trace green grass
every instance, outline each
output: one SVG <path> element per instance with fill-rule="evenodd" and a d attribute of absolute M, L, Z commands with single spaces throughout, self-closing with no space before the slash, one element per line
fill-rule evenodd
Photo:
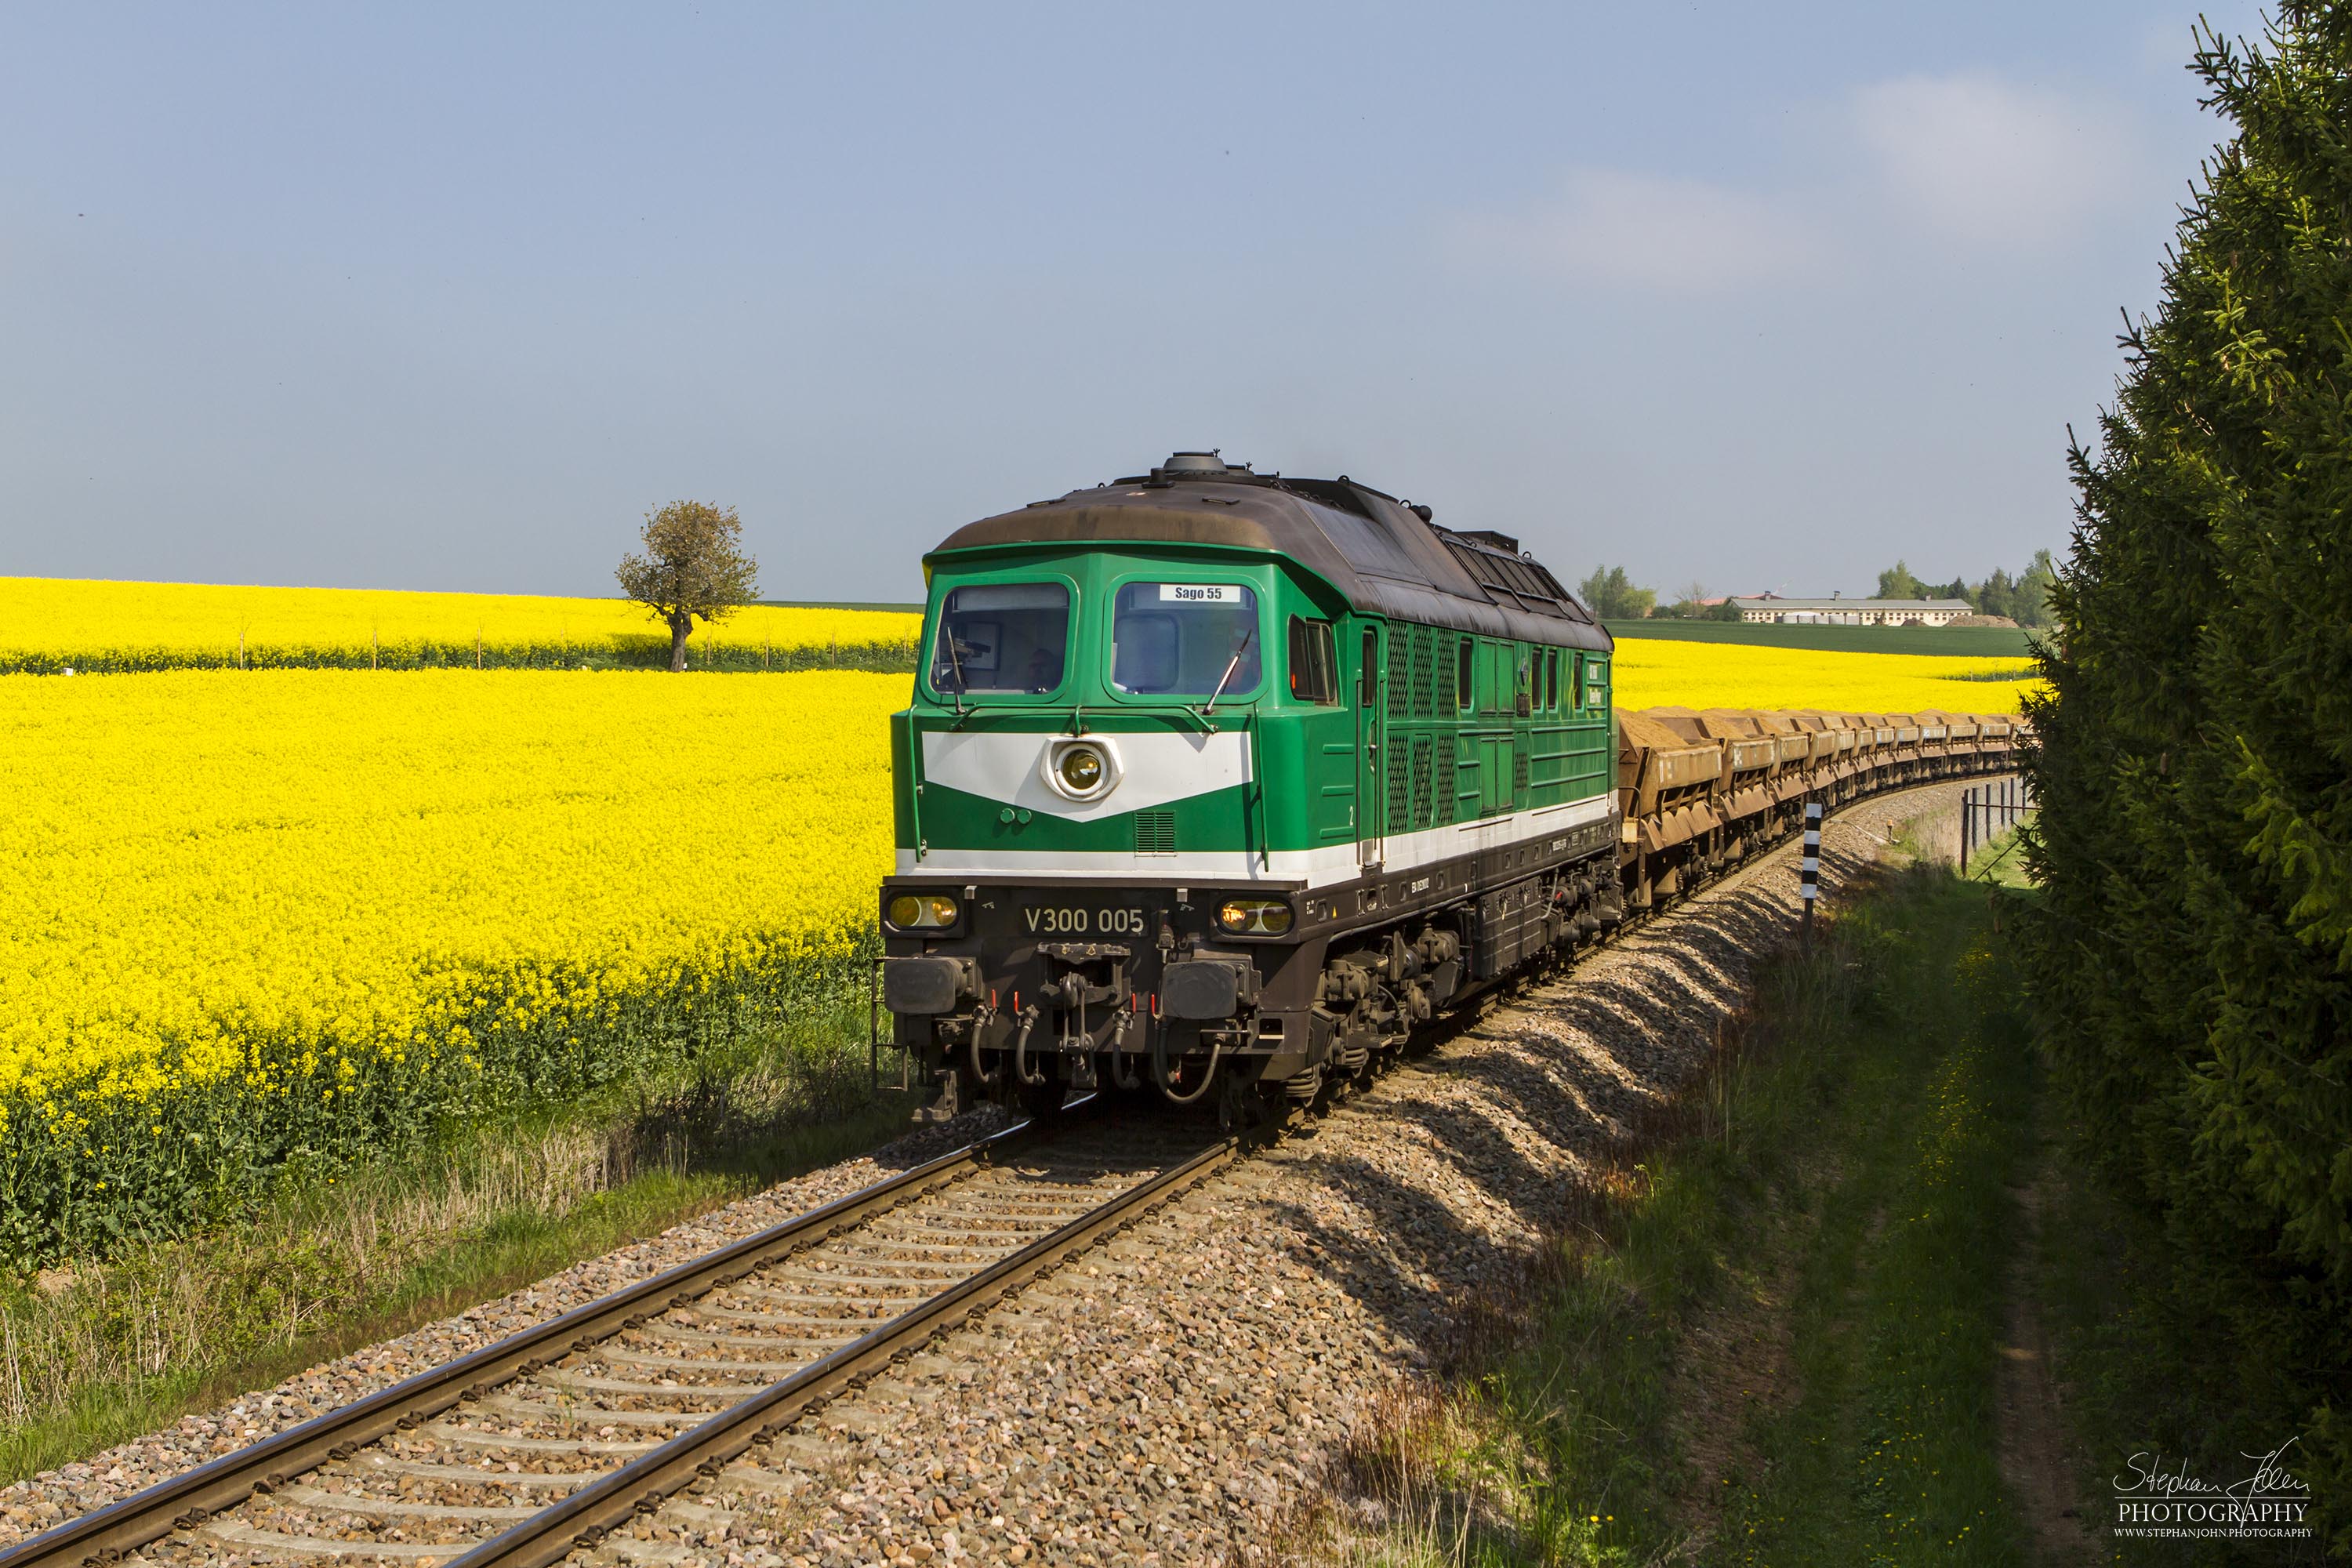
<path fill-rule="evenodd" d="M 1791 1360 L 1801 1395 L 1753 1426 L 1754 1468 L 1727 1477 L 1723 1560 L 1741 1563 L 2020 1562 L 2027 1548 L 1999 1476 L 1995 1394 L 2006 1270 L 2015 1223 L 2009 1188 L 2029 1147 L 2034 1079 L 2027 1030 L 2003 980 L 1981 897 L 1920 873 L 1920 889 L 1899 906 L 1875 993 L 1845 1034 L 1866 1049 L 1848 1055 L 1827 1128 L 1832 1155 L 1814 1180 L 1796 1184 L 1812 1226 L 1801 1242 L 1790 1321 Z"/>
<path fill-rule="evenodd" d="M 2031 652 L 2028 630 L 1989 626 L 1906 627 L 1814 626 L 1646 618 L 1634 620 L 1611 619 L 1602 623 L 1613 637 L 1624 639 L 1654 639 L 1736 644 L 1825 651 L 1939 655 L 1973 658 L 2027 657 Z"/>
<path fill-rule="evenodd" d="M 908 1108 L 896 1094 L 875 1096 L 867 1080 L 864 999 L 844 997 L 837 1007 L 659 1077 L 614 1086 L 586 1102 L 329 1175 L 288 1180 L 254 1217 L 193 1237 L 142 1245 L 106 1263 L 78 1265 L 61 1290 L 57 1273 L 0 1288 L 0 1481 L 15 1479 L 101 1450 L 331 1358 L 485 1300 L 797 1173 L 867 1150 L 905 1130 Z"/>
<path fill-rule="evenodd" d="M 1969 880 L 1990 887 L 2022 889 L 2032 885 L 2024 861 L 2022 846 L 2016 828 L 2000 830 L 1975 850 L 1966 869 Z M 2020 816 L 2020 827 L 2030 824 L 2033 815 L 2030 810 Z"/>
<path fill-rule="evenodd" d="M 1998 1474 L 1993 1395 L 2012 1213 L 2008 1185 L 2029 1142 L 2034 1077 L 1985 890 L 1922 867 L 1890 878 L 1821 930 L 1812 947 L 1762 965 L 1752 1013 L 1707 1075 L 1615 1152 L 1517 1300 L 1492 1307 L 1450 1374 L 1378 1420 L 1350 1459 L 1354 1487 L 1385 1502 L 1395 1523 L 1371 1540 L 1341 1540 L 1342 1561 L 1633 1563 L 1687 1551 L 1704 1563 L 2016 1563 L 2024 1550 Z"/>

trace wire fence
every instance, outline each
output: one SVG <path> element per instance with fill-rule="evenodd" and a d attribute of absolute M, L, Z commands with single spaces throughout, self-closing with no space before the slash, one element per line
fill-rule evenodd
<path fill-rule="evenodd" d="M 1961 847 L 1958 866 L 1965 876 L 1977 853 L 2002 832 L 2011 830 L 2035 807 L 2032 795 L 2023 777 L 2013 775 L 1966 789 L 1959 807 Z"/>

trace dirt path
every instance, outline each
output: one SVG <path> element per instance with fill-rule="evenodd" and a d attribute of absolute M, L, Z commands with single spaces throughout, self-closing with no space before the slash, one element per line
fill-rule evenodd
<path fill-rule="evenodd" d="M 2038 1155 L 2028 1186 L 2011 1189 L 2018 1205 L 2018 1229 L 2009 1270 L 2003 1341 L 1998 1370 L 1997 1400 L 2001 1474 L 2032 1537 L 2040 1562 L 2049 1568 L 2093 1563 L 2097 1546 L 2075 1506 L 2074 1458 L 2066 1439 L 2061 1393 L 2054 1377 L 2046 1326 L 2031 1287 L 2039 1247 L 2048 1155 Z"/>

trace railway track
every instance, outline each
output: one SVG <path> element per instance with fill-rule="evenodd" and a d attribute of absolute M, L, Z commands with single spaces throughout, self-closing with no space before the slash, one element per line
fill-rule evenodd
<path fill-rule="evenodd" d="M 304 1560 L 537 1568 L 589 1546 L 702 1476 L 726 1476 L 731 1494 L 785 1499 L 809 1481 L 788 1463 L 794 1424 L 1229 1163 L 1241 1146 L 1163 1122 L 1138 1127 L 1079 1104 L 1051 1132 L 1023 1123 L 247 1447 L 0 1552 L 0 1568 L 69 1568 L 131 1560 L 188 1565 Z"/>
<path fill-rule="evenodd" d="M 848 1195 L 0 1552 L 0 1568 L 71 1568 L 133 1560 L 187 1568 L 262 1562 L 378 1561 L 433 1568 L 539 1568 L 600 1542 L 636 1514 L 659 1510 L 692 1524 L 726 1525 L 729 1510 L 677 1496 L 701 1477 L 722 1478 L 728 1498 L 786 1500 L 811 1481 L 793 1463 L 796 1424 L 1239 1158 L 1244 1146 L 1161 1118 L 1124 1122 L 1081 1100 L 1052 1131 L 1024 1123 Z M 1552 966 L 1490 993 L 1417 1042 L 1433 1048 L 1530 984 L 1570 976 L 1585 959 L 1673 913 L 1702 889 L 1739 886 L 1774 863 L 1775 839 Z"/>

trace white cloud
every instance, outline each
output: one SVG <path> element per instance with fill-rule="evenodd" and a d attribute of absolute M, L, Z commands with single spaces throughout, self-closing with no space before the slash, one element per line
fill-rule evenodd
<path fill-rule="evenodd" d="M 1499 213 L 1464 216 L 1454 226 L 1453 247 L 1464 259 L 1485 265 L 1497 264 L 1565 279 L 1681 292 L 1717 292 L 1805 273 L 1821 260 L 1824 247 L 1784 204 L 1693 179 L 1586 169 L 1569 175 L 1559 195 Z"/>
<path fill-rule="evenodd" d="M 2116 198 L 2136 195 L 2138 159 L 2132 138 L 2116 110 L 2049 89 L 2017 86 L 1983 74 L 1912 76 L 1874 84 L 1856 95 L 1853 121 L 1861 143 L 1898 205 L 1937 235 L 1974 244 L 2028 250 L 2064 237 Z"/>

